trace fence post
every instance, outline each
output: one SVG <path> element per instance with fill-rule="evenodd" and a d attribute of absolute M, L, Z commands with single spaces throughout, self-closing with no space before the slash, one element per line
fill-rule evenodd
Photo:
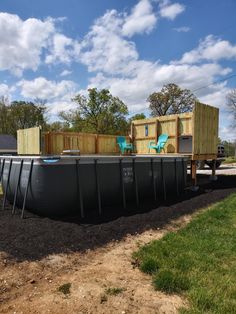
<path fill-rule="evenodd" d="M 159 142 L 158 141 L 158 139 L 159 133 L 158 135 L 159 127 L 159 122 L 158 118 L 156 118 L 155 127 L 155 143 Z"/>
<path fill-rule="evenodd" d="M 50 130 L 47 134 L 47 151 L 45 153 L 49 155 L 51 154 L 51 133 Z"/>
<path fill-rule="evenodd" d="M 95 154 L 98 154 L 99 152 L 99 136 L 100 135 L 96 134 L 95 139 Z"/>
<path fill-rule="evenodd" d="M 175 124 L 176 122 L 175 130 L 176 128 L 175 133 L 175 147 L 176 145 L 175 149 L 175 153 L 179 153 L 179 117 L 177 114 L 176 117 Z"/>

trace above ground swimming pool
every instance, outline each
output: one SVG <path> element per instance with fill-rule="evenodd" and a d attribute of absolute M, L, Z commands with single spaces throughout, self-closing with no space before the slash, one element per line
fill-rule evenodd
<path fill-rule="evenodd" d="M 187 157 L 173 157 L 156 155 L 142 156 L 96 156 L 56 156 L 52 157 L 46 156 L 0 156 L 0 177 L 4 194 L 3 208 L 7 199 L 13 206 L 13 210 L 17 207 L 24 210 L 25 208 L 39 215 L 46 216 L 61 216 L 77 214 L 84 218 L 88 216 L 101 216 L 108 207 L 111 212 L 115 208 L 122 211 L 132 204 L 138 205 L 145 200 L 162 200 L 180 194 L 185 188 L 187 172 Z"/>

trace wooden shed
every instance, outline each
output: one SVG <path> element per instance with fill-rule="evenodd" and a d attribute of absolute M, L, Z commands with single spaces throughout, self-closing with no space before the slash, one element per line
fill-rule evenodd
<path fill-rule="evenodd" d="M 160 153 L 163 154 L 181 154 L 188 155 L 193 160 L 215 159 L 217 154 L 218 127 L 219 115 L 219 109 L 211 106 L 199 103 L 196 103 L 192 112 L 156 117 L 148 119 L 133 121 L 131 127 L 131 134 L 136 151 L 137 154 L 152 154 L 156 152 L 152 150 L 149 152 L 148 145 L 150 141 L 157 142 L 159 134 L 168 134 L 168 140 L 165 146 L 165 150 Z"/>

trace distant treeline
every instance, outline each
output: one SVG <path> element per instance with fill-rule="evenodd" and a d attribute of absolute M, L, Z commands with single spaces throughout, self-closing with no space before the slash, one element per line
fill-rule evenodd
<path fill-rule="evenodd" d="M 73 110 L 59 112 L 57 121 L 49 122 L 49 115 L 45 101 L 38 99 L 32 102 L 22 101 L 14 101 L 9 103 L 7 99 L 3 97 L 0 100 L 0 134 L 11 134 L 15 136 L 17 130 L 41 125 L 45 131 L 62 131 L 85 132 L 101 134 L 126 135 L 130 130 L 130 125 L 132 120 L 142 119 L 146 118 L 144 113 L 137 113 L 130 118 L 127 105 L 117 97 L 113 96 L 108 89 L 97 90 L 95 87 L 88 90 L 88 97 L 78 94 L 71 100 L 76 104 Z M 147 100 L 149 104 L 150 116 L 158 116 L 179 113 L 191 111 L 195 101 L 197 100 L 190 90 L 182 89 L 177 85 L 172 83 L 163 86 L 160 92 L 155 92 L 150 95 Z"/>

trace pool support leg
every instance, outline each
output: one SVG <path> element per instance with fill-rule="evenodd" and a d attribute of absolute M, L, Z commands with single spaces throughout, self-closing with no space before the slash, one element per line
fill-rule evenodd
<path fill-rule="evenodd" d="M 3 199 L 2 210 L 6 209 L 5 208 L 6 200 L 7 198 L 7 194 L 9 185 L 11 172 L 12 164 L 12 158 L 10 161 L 8 173 L 7 182 L 5 191 Z"/>
<path fill-rule="evenodd" d="M 1 168 L 0 177 L 0 183 L 2 183 L 2 181 L 3 173 L 5 164 L 5 160 L 4 158 L 1 164 Z"/>
<path fill-rule="evenodd" d="M 216 160 L 212 160 L 212 175 L 210 177 L 210 181 L 217 181 L 218 179 L 216 175 Z"/>
<path fill-rule="evenodd" d="M 18 191 L 20 183 L 21 176 L 23 165 L 23 159 L 21 159 L 19 173 L 17 181 L 17 184 L 14 196 L 13 206 L 12 211 L 12 215 L 16 214 L 15 213 L 16 202 L 18 193 Z"/>
<path fill-rule="evenodd" d="M 25 192 L 24 197 L 23 204 L 21 212 L 21 216 L 22 220 L 24 218 L 24 214 L 26 202 L 28 194 L 29 187 L 32 173 L 34 160 L 33 158 L 30 163 L 30 167 L 27 183 Z"/>
<path fill-rule="evenodd" d="M 191 160 L 191 177 L 192 183 L 191 190 L 195 192 L 199 190 L 199 186 L 197 184 L 197 165 L 195 160 Z"/>

